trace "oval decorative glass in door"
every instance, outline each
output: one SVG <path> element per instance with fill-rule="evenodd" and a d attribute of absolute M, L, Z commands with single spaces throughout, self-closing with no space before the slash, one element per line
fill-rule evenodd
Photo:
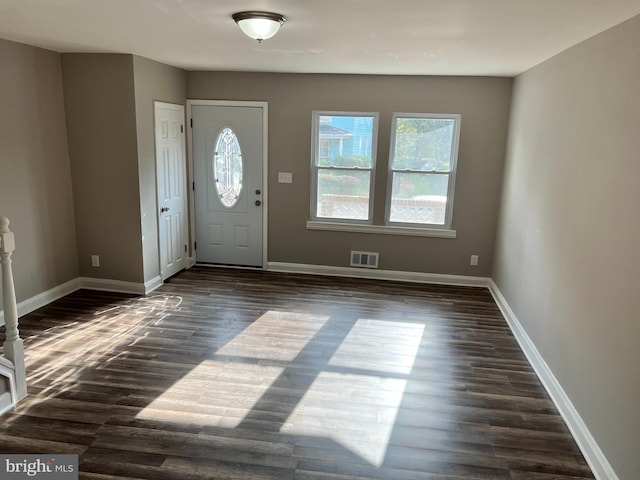
<path fill-rule="evenodd" d="M 243 183 L 243 163 L 241 149 L 235 132 L 230 127 L 225 127 L 220 133 L 216 141 L 213 160 L 214 164 L 214 175 L 216 188 L 222 203 L 225 207 L 230 208 L 236 205 L 239 199 Z"/>

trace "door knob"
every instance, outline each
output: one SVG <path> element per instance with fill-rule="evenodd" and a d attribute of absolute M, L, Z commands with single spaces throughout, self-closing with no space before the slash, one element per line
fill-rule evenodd
<path fill-rule="evenodd" d="M 260 195 L 261 194 L 261 190 L 260 189 L 256 189 L 256 192 L 255 190 L 256 195 Z"/>
<path fill-rule="evenodd" d="M 255 203 L 256 206 L 260 206 L 261 205 L 261 201 L 260 200 L 256 200 Z"/>
<path fill-rule="evenodd" d="M 163 213 L 169 211 L 169 207 L 162 207 L 160 211 L 162 212 L 160 213 Z"/>

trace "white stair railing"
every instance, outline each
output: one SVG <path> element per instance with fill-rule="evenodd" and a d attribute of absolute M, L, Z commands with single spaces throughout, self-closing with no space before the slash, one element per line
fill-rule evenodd
<path fill-rule="evenodd" d="M 9 220 L 5 217 L 0 217 L 0 262 L 2 273 L 2 292 L 6 338 L 3 345 L 5 358 L 11 362 L 14 371 L 15 393 L 13 404 L 27 396 L 26 375 L 23 340 L 19 337 L 17 306 L 11 264 L 11 256 L 15 248 L 14 234 L 9 229 Z"/>

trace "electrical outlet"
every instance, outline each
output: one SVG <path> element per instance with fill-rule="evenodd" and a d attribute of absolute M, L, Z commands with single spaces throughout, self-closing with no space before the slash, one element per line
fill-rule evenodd
<path fill-rule="evenodd" d="M 91 263 L 92 267 L 100 267 L 100 259 L 99 255 L 91 255 Z"/>
<path fill-rule="evenodd" d="M 278 175 L 278 183 L 292 183 L 292 173 L 288 172 L 279 172 Z"/>
<path fill-rule="evenodd" d="M 479 258 L 479 256 L 477 255 L 471 255 L 470 260 L 470 265 L 473 266 L 478 266 Z"/>

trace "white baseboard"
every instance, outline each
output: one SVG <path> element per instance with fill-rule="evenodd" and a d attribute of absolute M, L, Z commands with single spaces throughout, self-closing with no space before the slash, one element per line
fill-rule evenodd
<path fill-rule="evenodd" d="M 151 293 L 153 291 L 163 285 L 163 281 L 161 276 L 157 276 L 144 283 L 144 293 L 147 294 Z"/>
<path fill-rule="evenodd" d="M 425 283 L 444 284 L 451 285 L 488 287 L 490 279 L 487 277 L 481 277 L 439 274 L 371 269 L 348 267 L 342 267 L 318 265 L 285 263 L 281 262 L 268 262 L 267 270 L 277 272 L 322 275 L 361 278 Z"/>
<path fill-rule="evenodd" d="M 18 318 L 32 312 L 81 288 L 106 291 L 144 295 L 149 293 L 161 286 L 163 283 L 161 277 L 158 276 L 144 283 L 127 282 L 115 280 L 84 277 L 80 277 L 72 280 L 17 303 L 17 308 Z M 4 312 L 0 308 L 0 326 L 4 326 Z"/>
<path fill-rule="evenodd" d="M 80 287 L 80 280 L 77 278 L 72 280 L 41 293 L 23 301 L 17 303 L 17 313 L 19 317 L 32 312 L 50 303 L 79 289 Z M 4 313 L 0 308 L 0 326 L 4 325 Z"/>
<path fill-rule="evenodd" d="M 106 291 L 122 293 L 128 293 L 141 295 L 145 295 L 162 286 L 163 282 L 161 276 L 157 276 L 144 283 L 129 282 L 117 280 L 86 277 L 79 277 L 80 287 L 78 287 L 92 290 Z"/>
<path fill-rule="evenodd" d="M 582 452 L 594 475 L 599 480 L 620 480 L 580 415 L 559 382 L 520 322 L 495 283 L 491 278 L 488 287 L 520 346 L 568 427 L 578 446 Z"/>
<path fill-rule="evenodd" d="M 108 279 L 85 277 L 80 277 L 79 280 L 80 284 L 80 288 L 94 290 L 144 295 L 147 287 L 145 283 L 139 283 Z"/>

